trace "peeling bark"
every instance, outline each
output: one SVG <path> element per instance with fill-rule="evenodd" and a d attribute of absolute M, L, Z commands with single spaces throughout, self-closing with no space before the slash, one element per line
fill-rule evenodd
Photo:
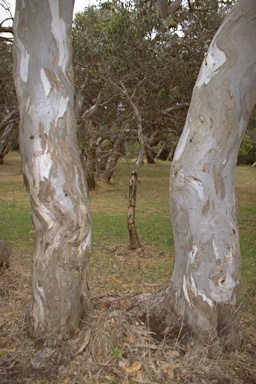
<path fill-rule="evenodd" d="M 166 326 L 172 311 L 195 333 L 203 335 L 207 338 L 220 337 L 228 350 L 234 348 L 240 343 L 240 331 L 239 322 L 236 312 L 236 304 L 240 279 L 240 254 L 236 199 L 234 184 L 238 150 L 246 130 L 250 114 L 256 102 L 256 72 L 255 68 L 256 58 L 255 44 L 256 22 L 256 2 L 252 0 L 238 0 L 213 39 L 203 63 L 193 92 L 192 99 L 185 126 L 173 159 L 170 184 L 171 214 L 176 254 L 175 267 L 171 283 L 161 299 L 170 310 L 163 313 L 166 320 L 164 324 L 162 311 L 158 304 L 159 298 L 150 298 L 147 305 L 143 304 L 145 314 L 148 310 L 149 316 L 157 323 L 157 318 Z"/>
<path fill-rule="evenodd" d="M 14 34 L 13 54 L 14 58 L 14 79 L 19 102 L 20 122 L 20 146 L 24 178 L 29 193 L 35 232 L 33 256 L 32 291 L 32 302 L 27 315 L 29 335 L 36 337 L 61 339 L 68 338 L 77 329 L 81 316 L 86 313 L 89 305 L 89 296 L 87 280 L 88 265 L 91 239 L 91 220 L 88 196 L 76 138 L 76 123 L 74 111 L 74 97 L 71 35 L 73 1 L 27 1 L 17 0 L 13 30 Z"/>
<path fill-rule="evenodd" d="M 171 212 L 176 254 L 175 268 L 172 280 L 172 286 L 177 302 L 176 308 L 179 314 L 184 317 L 193 330 L 208 333 L 213 330 L 218 330 L 220 323 L 225 333 L 239 334 L 238 322 L 233 320 L 236 316 L 235 312 L 240 278 L 240 254 L 236 199 L 234 186 L 235 172 L 238 151 L 247 127 L 250 114 L 255 104 L 256 96 L 256 80 L 254 39 L 256 30 L 256 2 L 251 0 L 238 1 L 215 36 L 202 65 L 194 90 L 184 130 L 175 153 L 172 166 L 170 190 L 171 196 Z M 229 341 L 235 345 L 239 340 L 237 336 Z"/>

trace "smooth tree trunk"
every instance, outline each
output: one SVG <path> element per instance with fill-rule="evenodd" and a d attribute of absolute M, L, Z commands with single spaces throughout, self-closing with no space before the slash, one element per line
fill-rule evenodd
<path fill-rule="evenodd" d="M 207 338 L 220 337 L 227 349 L 235 348 L 240 341 L 240 327 L 236 312 L 236 307 L 240 278 L 240 254 L 236 196 L 235 191 L 235 171 L 238 151 L 246 130 L 250 114 L 256 102 L 256 72 L 255 68 L 256 58 L 255 42 L 256 30 L 256 0 L 237 0 L 235 5 L 214 37 L 203 63 L 193 91 L 192 99 L 185 126 L 173 159 L 170 185 L 171 215 L 175 246 L 175 267 L 171 283 L 166 290 L 158 294 L 156 298 L 149 298 L 147 311 L 153 327 L 159 331 L 165 328 L 174 333 L 179 330 L 178 324 L 187 325 L 190 330 Z"/>
<path fill-rule="evenodd" d="M 28 314 L 28 329 L 31 336 L 44 339 L 53 338 L 61 340 L 69 337 L 78 327 L 81 316 L 88 311 L 89 297 L 87 278 L 87 273 L 91 239 L 91 220 L 88 197 L 84 175 L 80 160 L 76 136 L 76 122 L 74 112 L 74 97 L 71 36 L 73 1 L 65 0 L 22 1 L 17 0 L 13 30 L 14 34 L 14 75 L 21 121 L 20 126 L 20 148 L 25 182 L 29 193 L 35 232 L 33 256 L 32 289 L 32 301 Z"/>
<path fill-rule="evenodd" d="M 247 128 L 249 118 L 256 101 L 256 73 L 255 69 L 256 57 L 255 43 L 256 29 L 256 2 L 252 0 L 238 0 L 214 38 L 202 65 L 194 90 L 184 130 L 175 153 L 172 165 L 170 190 L 171 196 L 171 214 L 176 254 L 175 267 L 172 279 L 172 286 L 176 299 L 176 309 L 180 315 L 184 317 L 193 330 L 208 333 L 216 330 L 223 335 L 228 346 L 239 342 L 239 324 L 236 318 L 236 306 L 240 277 L 240 254 L 236 196 L 235 191 L 235 170 L 239 148 Z"/>

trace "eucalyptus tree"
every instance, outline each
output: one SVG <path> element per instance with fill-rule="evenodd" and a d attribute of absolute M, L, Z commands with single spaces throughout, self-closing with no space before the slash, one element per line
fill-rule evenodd
<path fill-rule="evenodd" d="M 130 105 L 129 101 L 120 90 L 123 84 L 129 95 L 135 94 L 134 102 L 142 115 L 144 124 L 143 131 L 147 153 L 152 152 L 151 142 L 156 146 L 160 140 L 166 140 L 166 136 L 181 128 L 182 124 L 175 119 L 173 112 L 164 112 L 170 105 L 189 101 L 189 95 L 181 97 L 178 84 L 181 78 L 177 74 L 179 70 L 181 57 L 179 53 L 182 39 L 175 33 L 175 27 L 170 34 L 169 29 L 164 27 L 160 18 L 157 4 L 136 2 L 123 4 L 117 1 L 104 3 L 98 7 L 88 7 L 84 12 L 77 15 L 75 19 L 73 33 L 75 71 L 76 75 L 76 83 L 80 93 L 81 117 L 85 108 L 91 108 L 101 90 L 101 101 L 98 105 L 97 112 L 91 118 L 96 131 L 95 139 L 101 143 L 108 141 L 110 154 L 118 147 L 115 138 L 120 142 L 120 137 L 128 143 L 137 139 L 137 130 L 136 115 Z M 83 127 L 86 123 L 79 118 L 79 134 L 86 140 Z M 121 103 L 123 107 L 121 114 L 119 107 Z M 113 83 L 118 84 L 118 87 L 112 87 Z M 103 153 L 106 160 L 105 152 L 106 144 Z M 100 145 L 98 155 L 100 156 Z M 118 130 L 122 135 L 117 134 Z"/>
<path fill-rule="evenodd" d="M 72 17 L 74 1 L 66 0 L 23 1 L 17 0 L 13 27 L 14 39 L 13 47 L 14 69 L 14 76 L 19 105 L 20 121 L 19 137 L 24 179 L 29 195 L 35 232 L 34 239 L 32 285 L 32 301 L 27 314 L 29 335 L 38 338 L 53 338 L 57 340 L 68 338 L 78 327 L 81 316 L 88 311 L 89 298 L 87 274 L 91 237 L 91 222 L 88 195 L 83 171 L 80 160 L 76 134 L 76 122 L 74 110 L 74 96 L 72 54 Z"/>
<path fill-rule="evenodd" d="M 236 315 L 236 300 L 239 286 L 240 262 L 239 240 L 234 187 L 234 172 L 238 149 L 246 129 L 250 113 L 256 101 L 255 88 L 256 84 L 254 38 L 256 26 L 256 3 L 252 0 L 238 0 L 213 40 L 204 61 L 195 86 L 186 124 L 174 157 L 171 174 L 171 208 L 176 254 L 175 268 L 172 280 L 167 289 L 148 300 L 142 309 L 149 318 L 150 325 L 161 331 L 172 332 L 184 325 L 206 336 L 223 336 L 227 347 L 233 348 L 239 340 L 239 325 Z M 71 31 L 73 2 L 47 0 L 38 2 L 17 0 L 14 24 L 14 75 L 20 115 L 20 144 L 24 178 L 29 193 L 35 230 L 35 238 L 33 256 L 32 301 L 27 314 L 30 335 L 40 338 L 53 337 L 58 340 L 68 338 L 78 327 L 80 318 L 89 308 L 88 278 L 87 274 L 91 235 L 91 220 L 87 190 L 77 145 L 71 48 Z M 122 84 L 131 90 L 137 77 L 129 77 Z M 118 66 L 115 62 L 113 75 L 105 71 L 110 78 L 117 76 Z"/>
<path fill-rule="evenodd" d="M 117 160 L 116 139 L 120 141 L 121 136 L 125 143 L 135 142 L 137 135 L 136 116 L 129 103 L 117 89 L 111 86 L 111 81 L 121 86 L 121 82 L 131 96 L 136 91 L 134 101 L 142 116 L 147 160 L 153 163 L 159 148 L 165 143 L 167 149 L 171 150 L 170 143 L 176 141 L 182 130 L 194 83 L 209 42 L 220 23 L 223 16 L 224 8 L 210 6 L 207 0 L 198 1 L 196 5 L 179 8 L 177 14 L 172 14 L 165 22 L 161 19 L 157 3 L 138 1 L 125 3 L 114 1 L 101 4 L 97 7 L 89 7 L 83 12 L 76 15 L 73 31 L 74 56 L 77 92 L 81 112 L 78 116 L 79 134 L 83 148 L 88 149 L 87 130 L 91 139 L 91 129 L 86 128 L 87 122 L 80 118 L 86 108 L 92 108 L 101 90 L 101 101 L 97 107 L 97 113 L 90 117 L 96 142 L 92 149 L 97 149 L 98 162 L 102 165 L 103 159 L 108 160 L 107 153 Z M 118 113 L 118 107 L 121 101 L 124 108 L 122 114 Z M 108 181 L 109 173 L 103 177 Z M 123 134 L 117 136 L 118 131 Z"/>
<path fill-rule="evenodd" d="M 246 131 L 250 115 L 256 103 L 256 74 L 255 70 L 256 52 L 254 48 L 256 27 L 256 4 L 254 0 L 237 0 L 233 8 L 217 32 L 203 61 L 199 75 L 194 88 L 186 123 L 173 159 L 170 185 L 171 215 L 175 246 L 175 267 L 171 282 L 167 289 L 148 301 L 145 312 L 151 319 L 151 324 L 160 330 L 174 331 L 179 325 L 181 321 L 185 329 L 190 328 L 195 333 L 210 338 L 222 339 L 226 348 L 231 350 L 240 344 L 240 329 L 236 305 L 240 279 L 240 254 L 237 209 L 234 182 L 238 150 Z"/>

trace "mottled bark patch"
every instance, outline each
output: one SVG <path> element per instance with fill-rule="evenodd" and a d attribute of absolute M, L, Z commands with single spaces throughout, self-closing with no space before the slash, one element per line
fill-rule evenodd
<path fill-rule="evenodd" d="M 221 200 L 225 199 L 224 198 L 226 193 L 225 189 L 225 185 L 223 179 L 223 178 L 219 170 L 214 166 L 213 167 L 213 172 L 214 182 L 216 193 L 217 196 L 220 192 Z"/>

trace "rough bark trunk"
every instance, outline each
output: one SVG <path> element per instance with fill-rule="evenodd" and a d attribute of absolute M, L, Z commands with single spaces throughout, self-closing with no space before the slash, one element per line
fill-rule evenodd
<path fill-rule="evenodd" d="M 87 281 L 87 273 L 91 239 L 91 220 L 88 197 L 84 175 L 80 160 L 76 136 L 76 122 L 74 112 L 74 100 L 71 35 L 73 1 L 49 1 L 17 0 L 13 30 L 14 34 L 14 75 L 21 121 L 20 126 L 20 146 L 23 168 L 24 178 L 30 197 L 35 234 L 33 256 L 32 291 L 32 301 L 28 315 L 28 329 L 31 336 L 36 337 L 61 339 L 68 338 L 77 328 L 82 314 L 87 311 L 89 304 L 89 295 Z"/>
<path fill-rule="evenodd" d="M 130 174 L 129 189 L 129 199 L 127 217 L 127 223 L 129 235 L 130 243 L 130 248 L 131 250 L 135 250 L 141 248 L 141 244 L 139 238 L 136 227 L 135 219 L 136 207 L 137 185 L 138 171 L 137 160 L 134 169 L 131 175 Z"/>
<path fill-rule="evenodd" d="M 132 101 L 130 97 L 128 99 L 136 115 L 137 120 L 138 134 L 139 145 L 140 144 L 138 157 L 134 165 L 133 170 L 130 176 L 129 185 L 129 197 L 127 217 L 127 223 L 129 235 L 130 243 L 130 249 L 135 250 L 141 248 L 141 245 L 137 231 L 135 220 L 136 207 L 137 189 L 137 184 L 138 174 L 139 170 L 143 164 L 144 155 L 145 149 L 144 139 L 142 127 L 142 119 L 138 109 L 136 105 Z"/>
<path fill-rule="evenodd" d="M 220 336 L 227 349 L 235 348 L 239 342 L 239 323 L 236 313 L 236 305 L 240 275 L 240 253 L 236 201 L 234 185 L 235 170 L 238 150 L 246 130 L 249 117 L 256 100 L 256 73 L 255 69 L 256 57 L 255 43 L 256 23 L 256 2 L 252 0 L 238 0 L 214 38 L 202 65 L 193 93 L 191 104 L 184 129 L 174 156 L 171 172 L 170 192 L 171 196 L 171 214 L 176 254 L 175 265 L 172 281 L 166 291 L 149 300 L 151 322 L 156 323 L 160 318 L 164 327 L 172 326 L 170 322 L 172 313 L 177 313 L 172 320 L 174 324 L 181 318 L 195 333 L 210 337 Z"/>

